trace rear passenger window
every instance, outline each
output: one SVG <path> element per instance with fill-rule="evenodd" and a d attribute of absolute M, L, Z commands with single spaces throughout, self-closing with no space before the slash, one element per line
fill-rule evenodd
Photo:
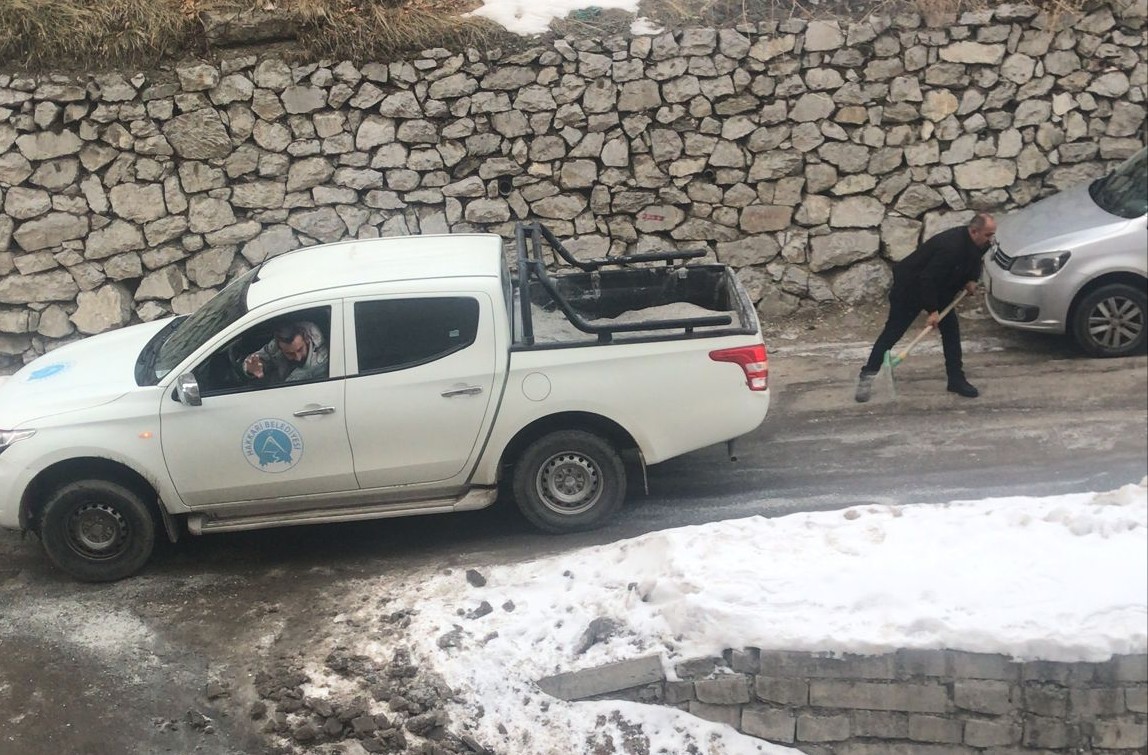
<path fill-rule="evenodd" d="M 416 366 L 436 360 L 467 347 L 475 341 L 480 307 L 476 299 L 465 297 L 427 297 L 358 302 L 354 306 L 355 326 L 359 373 L 389 371 Z"/>

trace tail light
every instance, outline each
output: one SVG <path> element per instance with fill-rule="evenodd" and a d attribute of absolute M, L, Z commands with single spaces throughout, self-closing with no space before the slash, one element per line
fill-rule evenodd
<path fill-rule="evenodd" d="M 712 360 L 720 362 L 730 362 L 738 364 L 744 371 L 748 388 L 753 391 L 762 391 L 768 389 L 768 358 L 764 344 L 760 343 L 752 346 L 741 347 L 711 351 L 709 355 Z"/>

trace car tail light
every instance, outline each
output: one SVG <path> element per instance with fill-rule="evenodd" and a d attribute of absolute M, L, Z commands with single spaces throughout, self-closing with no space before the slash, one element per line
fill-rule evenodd
<path fill-rule="evenodd" d="M 768 389 L 768 359 L 764 343 L 751 346 L 741 347 L 711 351 L 709 355 L 712 360 L 720 362 L 731 362 L 740 365 L 746 375 L 746 383 L 750 390 L 761 391 Z"/>

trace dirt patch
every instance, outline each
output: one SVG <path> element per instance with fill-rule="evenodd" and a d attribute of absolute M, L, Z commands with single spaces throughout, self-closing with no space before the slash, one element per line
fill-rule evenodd
<path fill-rule="evenodd" d="M 356 61 L 392 62 L 433 47 L 457 52 L 469 47 L 487 49 L 517 45 L 522 39 L 490 21 L 465 15 L 482 5 L 482 0 L 105 0 L 0 0 L 0 68 L 63 72 L 162 67 L 191 56 L 204 58 L 269 51 L 301 63 L 327 58 Z M 720 27 L 792 20 L 836 19 L 849 23 L 876 14 L 918 13 L 938 25 L 964 11 L 992 8 L 986 0 L 641 0 L 637 14 L 655 28 Z M 556 37 L 579 39 L 629 34 L 636 16 L 617 10 L 603 10 L 590 2 L 552 24 L 550 32 L 537 38 L 540 43 Z M 1035 4 L 1055 16 L 1080 10 L 1087 0 L 1037 0 Z"/>
<path fill-rule="evenodd" d="M 487 44 L 508 34 L 488 21 L 465 17 L 465 13 L 481 5 L 481 0 L 262 0 L 253 3 L 230 0 L 103 0 L 97 4 L 83 0 L 0 0 L 0 66 L 31 71 L 95 71 L 137 67 L 160 67 L 190 56 L 206 58 L 271 50 L 302 63 L 330 55 L 342 59 L 387 61 L 401 59 L 413 52 L 434 47 L 456 49 Z"/>

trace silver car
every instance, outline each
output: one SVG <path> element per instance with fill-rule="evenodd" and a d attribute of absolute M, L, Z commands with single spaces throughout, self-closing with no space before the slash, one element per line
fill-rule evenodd
<path fill-rule="evenodd" d="M 1135 353 L 1143 348 L 1146 336 L 1145 319 L 1148 308 L 1148 147 L 1134 155 L 1109 174 L 1090 183 L 1066 190 L 1002 217 L 998 221 L 997 244 L 987 252 L 984 261 L 987 306 L 994 319 L 1003 325 L 1029 330 L 1069 334 L 1090 356 L 1115 357 Z"/>

